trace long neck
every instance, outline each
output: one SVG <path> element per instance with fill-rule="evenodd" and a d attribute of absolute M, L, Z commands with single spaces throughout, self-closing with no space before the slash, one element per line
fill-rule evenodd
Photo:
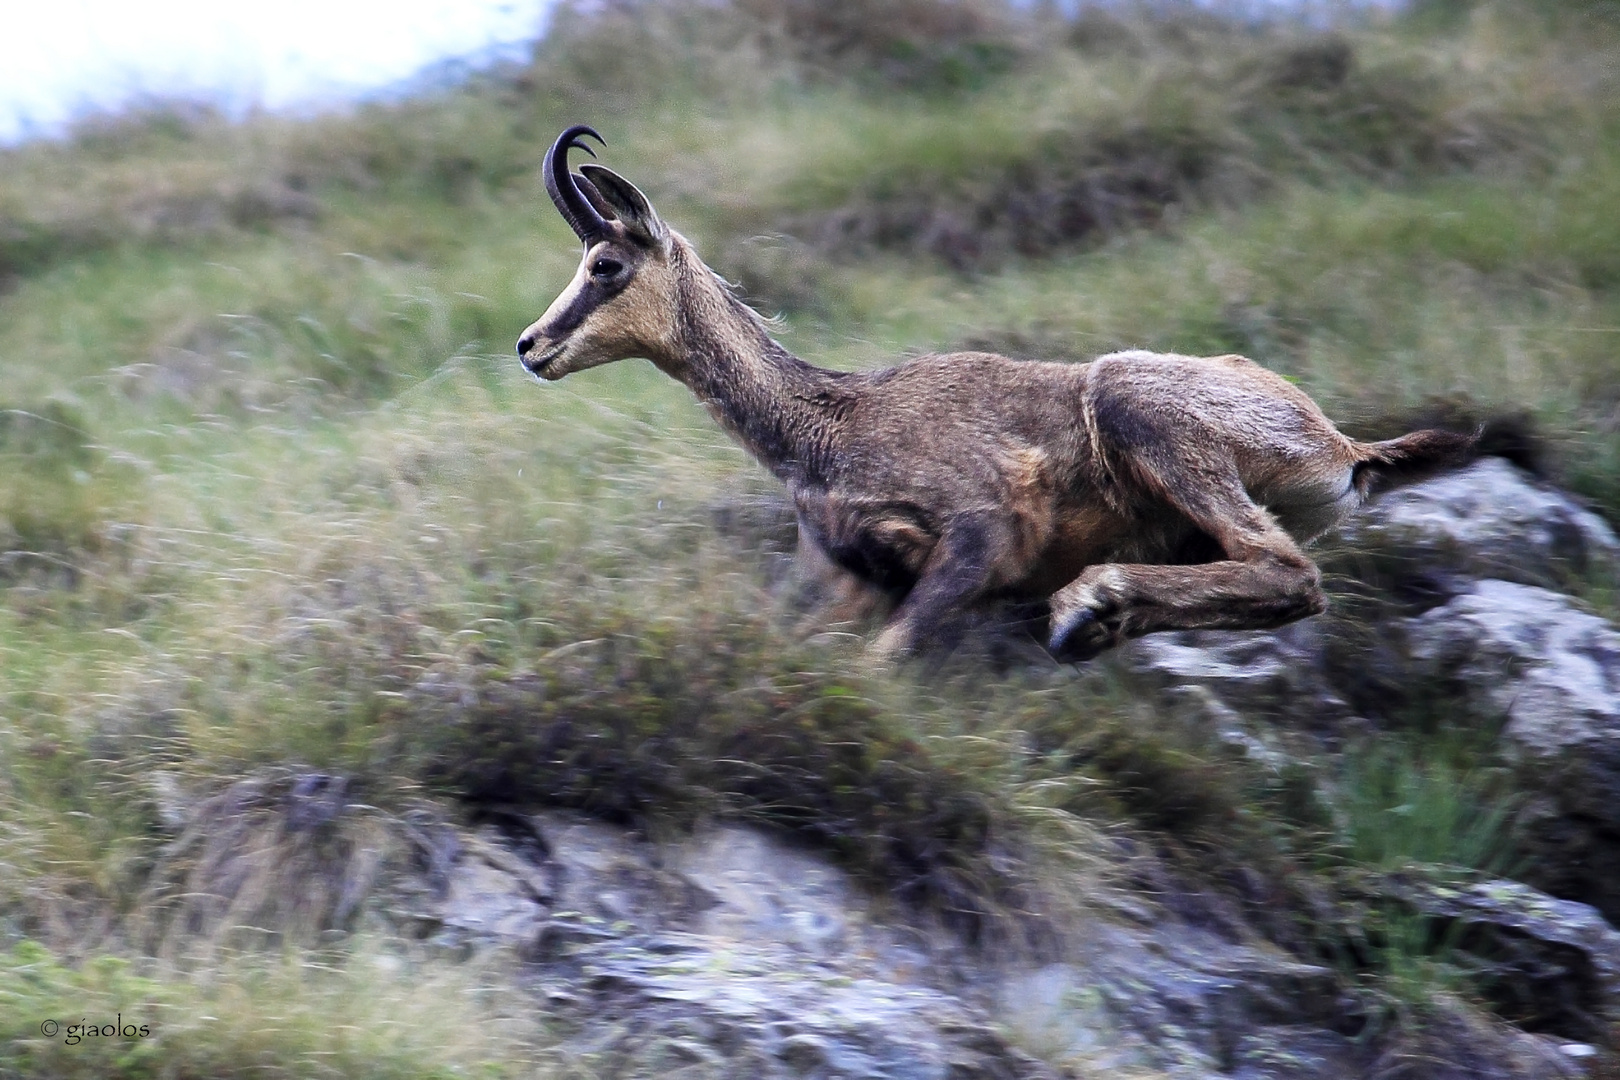
<path fill-rule="evenodd" d="M 677 354 L 659 363 L 665 371 L 686 384 L 736 440 L 783 481 L 813 480 L 827 473 L 838 432 L 838 417 L 853 401 L 846 374 L 814 367 L 797 358 L 768 336 L 758 316 L 714 280 L 701 262 L 681 277 L 681 308 L 687 315 L 677 335 Z"/>

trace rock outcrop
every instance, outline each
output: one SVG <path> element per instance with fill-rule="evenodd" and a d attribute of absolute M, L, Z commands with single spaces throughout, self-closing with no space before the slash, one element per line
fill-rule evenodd
<path fill-rule="evenodd" d="M 1501 458 L 1485 457 L 1464 468 L 1382 496 L 1345 524 L 1343 535 L 1350 544 L 1390 548 L 1431 572 L 1448 572 L 1468 578 L 1486 578 L 1555 587 L 1577 575 L 1614 572 L 1620 568 L 1620 541 L 1605 521 L 1562 492 L 1539 481 Z"/>
<path fill-rule="evenodd" d="M 416 855 L 382 895 L 389 920 L 437 953 L 457 957 L 479 950 L 508 949 L 522 956 L 569 1036 L 562 1050 L 588 1067 L 617 1075 L 666 1074 L 747 1078 L 858 1076 L 886 1080 L 1043 1080 L 1057 1074 L 1007 1041 L 985 1010 L 951 991 L 951 955 L 921 931 L 877 920 L 868 901 L 826 861 L 748 828 L 716 827 L 679 844 L 653 844 L 622 828 L 567 814 L 510 814 L 473 830 L 440 821 L 412 826 Z"/>
<path fill-rule="evenodd" d="M 1395 873 L 1372 876 L 1363 887 L 1365 895 L 1395 901 L 1446 930 L 1457 948 L 1465 948 L 1474 959 L 1481 986 L 1498 997 L 1506 1008 L 1518 1011 L 1535 1008 L 1540 1024 L 1552 1023 L 1593 1040 L 1606 1040 L 1609 1026 L 1620 1021 L 1620 934 L 1591 905 L 1557 899 L 1524 883 L 1505 879 L 1479 879 L 1427 867 L 1411 867 Z"/>
<path fill-rule="evenodd" d="M 1531 880 L 1560 895 L 1581 897 L 1600 907 L 1610 919 L 1620 919 L 1620 630 L 1561 595 L 1536 587 L 1488 579 L 1408 623 L 1413 678 L 1443 681 L 1468 713 L 1500 721 L 1503 756 L 1515 765 L 1527 800 L 1518 815 L 1519 841 L 1532 866 Z"/>
<path fill-rule="evenodd" d="M 1405 629 L 1415 672 L 1419 677 L 1445 679 L 1455 685 L 1460 696 L 1479 713 L 1500 715 L 1506 722 L 1502 732 L 1510 754 L 1537 772 L 1552 774 L 1564 790 L 1569 810 L 1620 824 L 1620 630 L 1559 594 L 1544 589 L 1497 580 L 1481 580 L 1449 602 L 1410 621 Z"/>
<path fill-rule="evenodd" d="M 1046 943 L 1043 954 L 993 960 L 977 955 L 947 931 L 882 905 L 821 857 L 766 832 L 739 826 L 711 827 L 680 843 L 654 844 L 624 829 L 568 814 L 505 815 L 499 827 L 414 826 L 417 837 L 437 836 L 386 892 L 389 917 L 437 953 L 509 948 L 526 958 L 535 983 L 570 1034 L 563 1049 L 586 1066 L 613 1073 L 775 1078 L 822 1077 L 988 1080 L 1124 1074 L 1194 1080 L 1280 1080 L 1363 1075 L 1407 1050 L 1368 1035 L 1368 1010 L 1338 970 L 1293 959 L 1232 922 L 1201 926 L 1153 900 L 1120 896 Z M 1472 1016 L 1458 1006 L 1453 1021 L 1501 1068 L 1424 1075 L 1488 1078 L 1573 1076 L 1554 1044 Z"/>

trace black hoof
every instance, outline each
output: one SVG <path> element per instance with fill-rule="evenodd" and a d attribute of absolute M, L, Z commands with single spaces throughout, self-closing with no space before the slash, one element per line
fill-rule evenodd
<path fill-rule="evenodd" d="M 1112 646 L 1112 635 L 1096 613 L 1089 609 L 1083 609 L 1075 618 L 1055 628 L 1050 637 L 1048 648 L 1052 655 L 1060 661 L 1077 662 L 1089 660 Z"/>

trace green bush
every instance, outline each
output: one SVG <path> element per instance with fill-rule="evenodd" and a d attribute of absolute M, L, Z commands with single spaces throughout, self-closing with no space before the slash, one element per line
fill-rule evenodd
<path fill-rule="evenodd" d="M 544 653 L 529 673 L 502 677 L 498 669 L 451 670 L 422 682 L 395 721 L 406 769 L 458 798 L 477 803 L 563 806 L 646 828 L 681 828 L 709 816 L 739 817 L 790 830 L 829 848 L 847 864 L 902 900 L 932 906 L 973 926 L 984 919 L 1017 881 L 990 868 L 994 824 L 1006 807 L 986 781 L 933 750 L 906 716 L 865 696 L 860 679 L 809 666 L 815 658 L 781 639 L 780 630 L 742 613 L 703 613 L 651 627 L 604 623 L 600 597 L 594 615 L 576 608 L 562 625 L 579 641 Z"/>

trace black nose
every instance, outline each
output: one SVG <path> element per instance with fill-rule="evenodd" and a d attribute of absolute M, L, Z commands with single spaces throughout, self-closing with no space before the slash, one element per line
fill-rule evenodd
<path fill-rule="evenodd" d="M 520 357 L 527 353 L 533 346 L 536 339 L 533 334 L 526 334 L 517 342 L 517 352 Z"/>

